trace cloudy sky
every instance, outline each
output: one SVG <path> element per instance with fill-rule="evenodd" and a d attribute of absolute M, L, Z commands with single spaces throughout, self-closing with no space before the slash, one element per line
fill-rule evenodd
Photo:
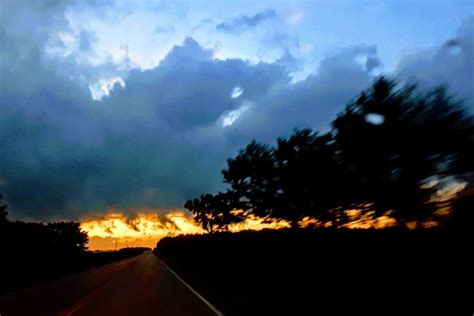
<path fill-rule="evenodd" d="M 286 135 L 296 126 L 326 130 L 330 120 L 377 75 L 387 74 L 402 81 L 415 80 L 426 87 L 444 83 L 473 110 L 474 42 L 474 6 L 472 1 L 265 1 L 193 1 L 45 0 L 41 1 L 1 0 L 0 5 L 0 192 L 6 197 L 12 218 L 36 220 L 73 219 L 115 208 L 130 212 L 140 209 L 157 209 L 163 212 L 181 207 L 184 201 L 204 192 L 214 192 L 223 188 L 220 173 L 226 159 L 251 140 L 273 141 L 277 136 Z"/>

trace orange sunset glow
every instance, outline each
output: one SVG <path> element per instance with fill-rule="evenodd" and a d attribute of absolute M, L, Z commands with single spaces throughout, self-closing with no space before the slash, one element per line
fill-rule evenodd
<path fill-rule="evenodd" d="M 119 211 L 113 211 L 99 218 L 86 219 L 81 222 L 81 229 L 88 233 L 89 239 L 89 250 L 113 250 L 128 247 L 147 247 L 154 248 L 160 239 L 167 236 L 174 236 L 182 234 L 201 234 L 206 232 L 195 223 L 192 217 L 189 213 L 182 210 L 174 210 L 166 214 L 148 213 L 139 213 L 134 217 L 128 217 Z M 360 210 L 347 210 L 353 221 L 346 224 L 346 227 L 358 229 L 379 228 L 379 229 L 396 225 L 396 220 L 386 215 L 374 218 L 370 212 L 361 216 Z M 246 220 L 240 223 L 229 225 L 228 230 L 232 232 L 247 230 L 278 229 L 290 227 L 290 223 L 284 220 L 280 220 L 261 218 L 250 215 Z M 319 225 L 318 221 L 309 217 L 305 217 L 300 222 L 300 227 L 305 227 Z M 327 223 L 323 226 L 331 226 L 333 223 Z"/>
<path fill-rule="evenodd" d="M 120 212 L 112 212 L 100 218 L 84 220 L 81 223 L 81 229 L 87 232 L 89 236 L 89 250 L 113 250 L 128 247 L 155 247 L 158 240 L 166 236 L 172 236 L 180 234 L 188 234 L 203 233 L 202 229 L 194 223 L 193 219 L 188 215 L 181 211 L 173 211 L 164 215 L 159 215 L 155 213 L 139 213 L 131 219 Z"/>
<path fill-rule="evenodd" d="M 200 234 L 205 232 L 202 228 L 198 226 L 187 212 L 180 210 L 175 210 L 163 215 L 159 215 L 155 213 L 139 213 L 131 219 L 120 212 L 111 212 L 103 217 L 91 219 L 86 219 L 81 222 L 81 229 L 88 233 L 89 239 L 89 250 L 113 250 L 128 247 L 147 247 L 154 248 L 160 239 L 167 236 L 174 236 L 182 234 Z M 245 221 L 235 224 L 229 225 L 229 231 L 235 232 L 245 230 L 277 229 L 289 227 L 289 223 L 285 221 L 271 220 L 256 217 L 251 214 Z"/>

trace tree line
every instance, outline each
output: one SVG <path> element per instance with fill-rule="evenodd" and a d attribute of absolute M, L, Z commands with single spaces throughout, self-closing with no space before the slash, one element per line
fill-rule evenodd
<path fill-rule="evenodd" d="M 33 247 L 39 249 L 43 252 L 59 252 L 63 254 L 73 254 L 80 253 L 86 250 L 88 241 L 87 233 L 80 229 L 80 223 L 76 222 L 33 223 L 18 221 L 8 221 L 7 205 L 3 201 L 3 197 L 0 193 L 0 251 L 18 251 L 20 252 Z"/>
<path fill-rule="evenodd" d="M 0 295 L 40 283 L 48 282 L 58 278 L 120 260 L 126 259 L 142 253 L 149 248 L 124 248 L 114 252 L 95 252 L 87 251 L 88 237 L 87 233 L 80 228 L 80 223 L 71 221 L 46 223 L 35 222 L 13 221 L 8 219 L 7 205 L 3 201 L 3 197 L 0 193 Z"/>
<path fill-rule="evenodd" d="M 221 171 L 228 190 L 214 194 L 204 194 L 185 203 L 184 207 L 191 211 L 196 222 L 209 232 L 226 230 L 231 224 L 240 222 L 251 216 L 288 221 L 292 227 L 298 227 L 303 218 L 310 217 L 321 223 L 330 223 L 337 226 L 351 221 L 345 210 L 356 209 L 377 216 L 388 214 L 396 219 L 400 227 L 409 222 L 419 223 L 429 220 L 440 220 L 440 201 L 434 198 L 435 193 L 459 176 L 474 172 L 474 117 L 460 101 L 456 99 L 442 86 L 423 92 L 415 85 L 401 85 L 390 79 L 380 77 L 367 89 L 347 104 L 345 108 L 332 122 L 330 131 L 323 133 L 309 129 L 295 129 L 291 136 L 278 138 L 275 144 L 267 144 L 254 140 L 233 157 L 227 159 L 227 166 Z"/>

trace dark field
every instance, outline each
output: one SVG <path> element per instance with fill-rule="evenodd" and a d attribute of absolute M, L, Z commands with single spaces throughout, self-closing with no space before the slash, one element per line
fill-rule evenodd
<path fill-rule="evenodd" d="M 472 311 L 472 248 L 466 234 L 456 233 L 447 229 L 439 229 L 408 231 L 404 230 L 293 230 L 289 230 L 230 233 L 219 233 L 208 235 L 165 238 L 158 243 L 155 253 L 176 271 L 186 281 L 226 315 L 300 315 L 354 313 L 417 315 L 435 314 L 456 315 L 460 310 Z"/>

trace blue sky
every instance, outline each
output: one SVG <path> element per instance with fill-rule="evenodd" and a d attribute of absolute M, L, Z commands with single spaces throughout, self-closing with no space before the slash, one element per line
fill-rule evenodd
<path fill-rule="evenodd" d="M 404 82 L 414 79 L 424 87 L 445 84 L 472 109 L 473 101 L 474 22 L 472 1 L 156 1 L 61 1 L 5 0 L 0 5 L 0 144 L 3 153 L 0 157 L 0 192 L 4 194 L 15 218 L 44 219 L 75 219 L 115 207 L 132 212 L 143 206 L 163 211 L 181 206 L 185 200 L 204 192 L 214 192 L 223 188 L 219 173 L 227 158 L 251 140 L 273 141 L 276 137 L 289 134 L 295 126 L 325 130 L 333 117 L 378 75 L 385 74 Z"/>
<path fill-rule="evenodd" d="M 220 58 L 232 57 L 249 59 L 255 62 L 262 60 L 269 61 L 276 59 L 282 54 L 281 50 L 289 49 L 304 60 L 311 71 L 323 57 L 342 47 L 364 43 L 370 45 L 377 45 L 379 55 L 388 69 L 393 70 L 400 58 L 411 52 L 432 47 L 443 42 L 455 32 L 459 25 L 461 19 L 473 13 L 473 6 L 471 1 L 438 1 L 221 1 L 219 4 L 207 1 L 178 2 L 148 1 L 122 1 L 101 6 L 102 10 L 94 10 L 89 6 L 73 6 L 66 12 L 76 33 L 85 29 L 96 33 L 99 41 L 97 45 L 103 55 L 107 52 L 116 55 L 120 53 L 122 46 L 127 45 L 135 62 L 146 68 L 156 66 L 173 45 L 181 43 L 186 36 L 191 36 L 200 42 L 204 47 L 214 47 L 217 40 L 222 43 Z M 242 25 L 237 32 L 219 32 L 214 26 L 244 16 L 251 17 L 266 10 L 276 12 L 272 17 L 264 18 L 251 29 Z"/>
<path fill-rule="evenodd" d="M 402 57 L 423 49 L 429 49 L 441 44 L 453 34 L 459 26 L 461 20 L 474 12 L 471 1 L 261 1 L 224 1 L 217 3 L 206 1 L 104 1 L 89 2 L 79 1 L 75 4 L 67 6 L 63 12 L 68 22 L 50 35 L 46 56 L 53 59 L 69 54 L 78 48 L 80 33 L 87 34 L 93 53 L 77 58 L 79 63 L 103 64 L 111 60 L 118 64 L 126 55 L 134 65 L 143 69 L 156 67 L 173 46 L 181 44 L 186 37 L 192 37 L 204 47 L 216 50 L 215 58 L 239 58 L 255 62 L 273 62 L 287 52 L 297 59 L 299 66 L 292 69 L 295 80 L 300 80 L 315 71 L 323 58 L 345 47 L 363 44 L 376 46 L 378 56 L 382 62 L 380 71 L 393 72 Z M 263 12 L 271 12 L 271 16 L 263 17 L 251 27 L 243 23 L 231 31 L 223 31 L 217 25 L 257 16 Z"/>

